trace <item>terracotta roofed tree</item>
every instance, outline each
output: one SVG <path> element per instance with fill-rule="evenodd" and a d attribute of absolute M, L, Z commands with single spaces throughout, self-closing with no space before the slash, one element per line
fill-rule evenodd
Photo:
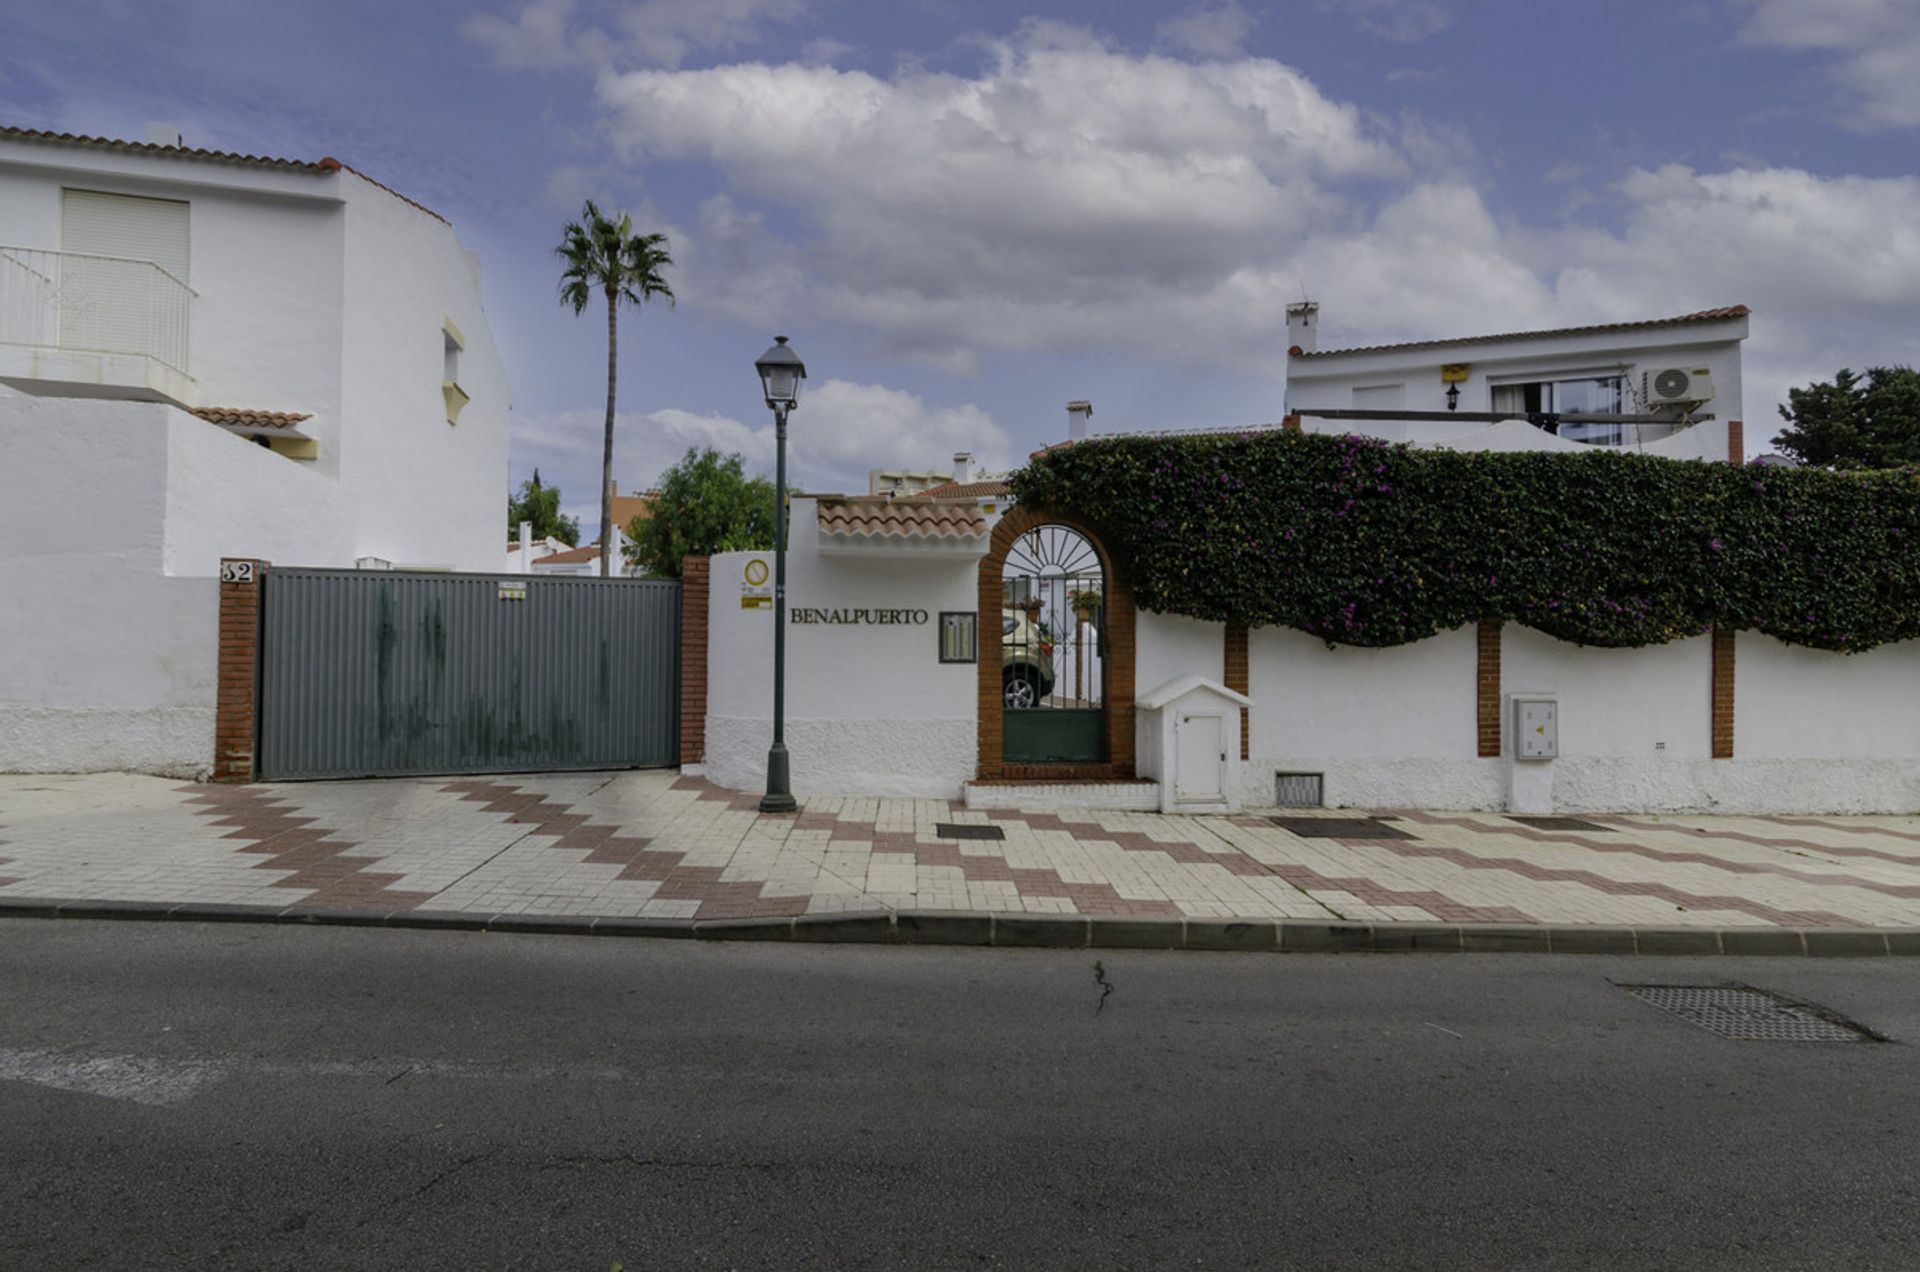
<path fill-rule="evenodd" d="M 641 306 L 648 298 L 663 297 L 671 304 L 676 298 L 660 272 L 673 264 L 665 234 L 635 234 L 628 214 L 609 219 L 590 198 L 584 202 L 582 218 L 564 225 L 562 243 L 554 250 L 565 264 L 559 286 L 560 300 L 581 314 L 596 292 L 604 294 L 607 304 L 608 342 L 607 390 L 603 450 L 603 470 L 600 488 L 600 571 L 602 578 L 611 574 L 612 532 L 612 464 L 616 390 L 617 342 L 617 311 L 622 300 Z"/>

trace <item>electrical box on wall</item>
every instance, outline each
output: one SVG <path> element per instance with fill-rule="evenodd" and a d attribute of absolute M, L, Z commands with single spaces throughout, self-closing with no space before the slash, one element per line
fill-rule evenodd
<path fill-rule="evenodd" d="M 1557 701 L 1549 696 L 1516 696 L 1512 698 L 1514 755 L 1518 760 L 1551 760 L 1558 756 Z"/>

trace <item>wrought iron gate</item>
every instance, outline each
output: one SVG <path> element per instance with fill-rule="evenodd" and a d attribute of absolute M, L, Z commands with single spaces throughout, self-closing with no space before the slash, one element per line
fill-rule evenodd
<path fill-rule="evenodd" d="M 1020 535 L 1010 547 L 1003 570 L 1002 650 L 1003 670 L 1003 756 L 1010 762 L 1101 762 L 1106 756 L 1105 677 L 1102 643 L 1105 624 L 1105 580 L 1098 553 L 1084 536 L 1065 526 L 1045 523 Z"/>
<path fill-rule="evenodd" d="M 262 779 L 283 779 L 665 766 L 678 762 L 680 586 L 673 582 L 276 568 L 265 574 L 260 657 L 257 769 Z"/>

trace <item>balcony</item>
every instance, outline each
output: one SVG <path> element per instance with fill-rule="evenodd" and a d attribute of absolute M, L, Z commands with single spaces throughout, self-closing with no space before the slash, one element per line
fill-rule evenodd
<path fill-rule="evenodd" d="M 43 396 L 98 397 L 170 402 L 187 408 L 197 405 L 197 387 L 189 369 L 189 341 L 192 289 L 161 267 L 146 261 L 0 245 L 0 382 L 20 391 Z"/>

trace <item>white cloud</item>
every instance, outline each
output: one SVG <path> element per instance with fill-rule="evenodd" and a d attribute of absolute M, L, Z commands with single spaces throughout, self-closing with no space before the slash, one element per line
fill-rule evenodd
<path fill-rule="evenodd" d="M 752 297 L 758 311 L 790 299 L 881 331 L 893 351 L 943 365 L 968 366 L 974 348 L 1066 348 L 1084 344 L 1096 330 L 1133 326 L 1130 342 L 1151 337 L 1159 308 L 1233 283 L 1249 264 L 1357 212 L 1335 182 L 1402 175 L 1408 168 L 1391 143 L 1371 133 L 1354 108 L 1329 101 L 1301 73 L 1268 59 L 1193 62 L 1120 53 L 1081 31 L 1030 23 L 1012 40 L 990 44 L 988 65 L 972 76 L 902 70 L 887 78 L 821 66 L 744 64 L 681 72 L 654 70 L 605 75 L 599 84 L 616 147 L 626 159 L 705 161 L 722 173 L 727 203 L 707 209 L 726 251 L 751 250 L 796 290 L 783 299 L 756 275 Z M 800 219 L 805 242 L 777 244 L 748 205 L 776 207 Z M 724 287 L 688 290 L 729 309 L 733 292 Z"/>
<path fill-rule="evenodd" d="M 1317 0 L 1317 7 L 1324 12 L 1344 13 L 1350 16 L 1356 28 L 1364 33 L 1401 43 L 1415 43 L 1437 34 L 1452 23 L 1451 10 L 1439 0 Z"/>
<path fill-rule="evenodd" d="M 1745 0 L 1738 6 L 1749 13 L 1738 37 L 1744 44 L 1828 53 L 1838 57 L 1830 70 L 1845 122 L 1864 128 L 1920 128 L 1920 4 L 1907 0 Z"/>
<path fill-rule="evenodd" d="M 574 66 L 605 67 L 620 56 L 660 66 L 676 67 L 694 53 L 729 53 L 758 44 L 775 25 L 798 22 L 809 14 L 804 0 L 648 0 L 630 4 L 590 3 L 586 13 L 578 13 L 575 0 L 531 0 L 509 16 L 487 13 L 472 15 L 462 26 L 463 33 L 489 50 L 497 64 L 507 69 L 551 71 Z"/>
<path fill-rule="evenodd" d="M 931 406 L 915 395 L 885 386 L 827 380 L 805 392 L 789 426 L 789 480 L 799 488 L 819 492 L 865 493 L 868 469 L 891 466 L 947 468 L 955 451 L 970 450 L 979 464 L 995 472 L 1007 469 L 1019 458 L 1004 429 L 975 405 Z M 776 441 L 771 415 L 750 424 L 725 416 L 665 408 L 645 413 L 625 412 L 616 415 L 614 475 L 621 491 L 648 489 L 691 448 L 708 447 L 743 456 L 748 472 L 773 476 Z M 604 414 L 582 410 L 514 417 L 511 471 L 515 487 L 537 466 L 545 483 L 561 487 L 565 513 L 580 517 L 584 539 L 597 535 L 597 503 Z"/>
<path fill-rule="evenodd" d="M 1224 0 L 1218 3 L 1202 4 L 1161 22 L 1156 28 L 1156 36 L 1159 42 L 1185 52 L 1213 58 L 1226 58 L 1240 55 L 1245 42 L 1257 25 L 1257 19 L 1234 0 Z"/>
<path fill-rule="evenodd" d="M 487 49 L 499 67 L 520 70 L 554 70 L 591 60 L 606 47 L 596 32 L 578 36 L 568 30 L 574 0 L 538 0 L 523 6 L 516 16 L 506 17 L 490 13 L 474 14 L 461 25 L 464 34 Z"/>

